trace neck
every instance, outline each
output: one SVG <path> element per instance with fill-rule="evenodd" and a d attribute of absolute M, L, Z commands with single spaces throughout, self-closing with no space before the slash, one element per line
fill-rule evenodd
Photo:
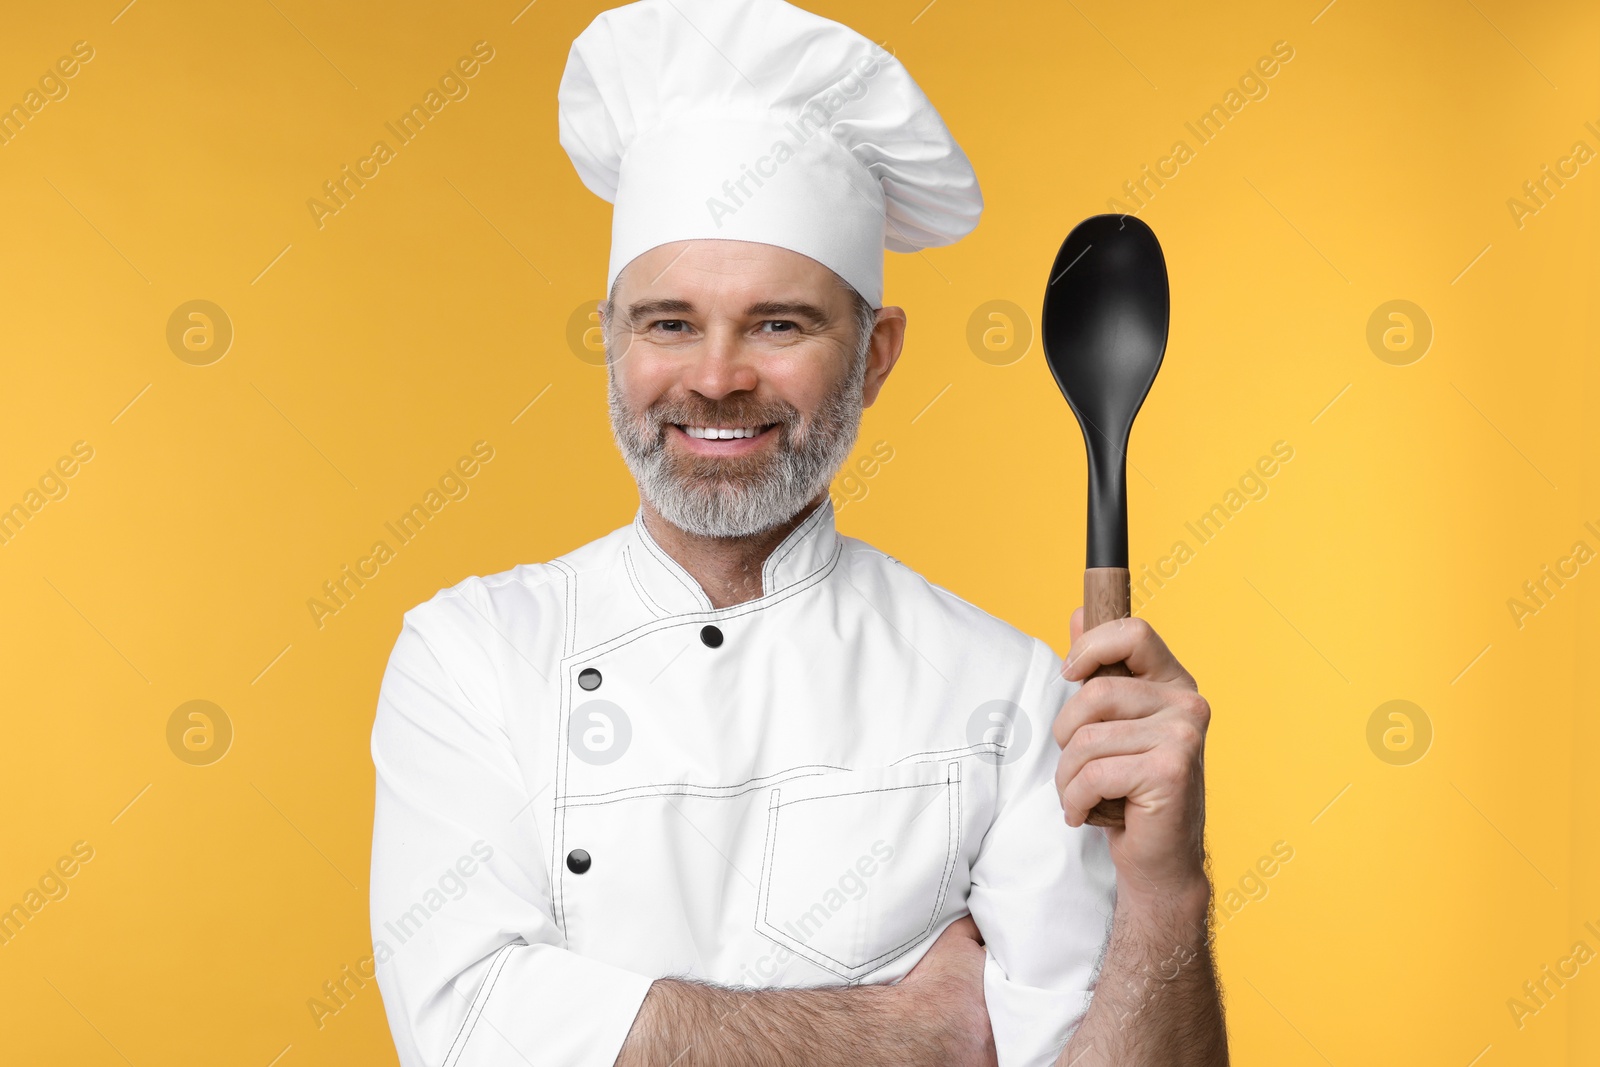
<path fill-rule="evenodd" d="M 646 528 L 658 545 L 696 580 L 715 608 L 725 608 L 763 596 L 762 568 L 770 553 L 826 499 L 826 489 L 789 520 L 771 528 L 748 536 L 727 538 L 708 537 L 689 533 L 667 522 L 648 501 L 641 498 L 641 507 Z"/>

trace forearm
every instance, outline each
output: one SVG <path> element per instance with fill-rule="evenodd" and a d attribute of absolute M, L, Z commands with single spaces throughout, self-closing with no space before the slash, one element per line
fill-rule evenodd
<path fill-rule="evenodd" d="M 946 1063 L 935 1028 L 922 1020 L 904 986 L 872 985 L 843 988 L 740 990 L 677 979 L 660 979 L 652 984 L 618 1057 L 616 1067 L 834 1067 L 856 1067 L 863 1062 L 891 1065 L 933 1065 Z"/>
<path fill-rule="evenodd" d="M 1147 902 L 1119 899 L 1108 945 L 1089 1011 L 1057 1061 L 1060 1067 L 1145 1067 L 1225 1067 L 1229 1061 L 1221 998 L 1211 953 L 1209 885 L 1180 901 Z"/>

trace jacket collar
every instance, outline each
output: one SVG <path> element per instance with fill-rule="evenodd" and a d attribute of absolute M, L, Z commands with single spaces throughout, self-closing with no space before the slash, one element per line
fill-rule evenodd
<path fill-rule="evenodd" d="M 698 582 L 659 545 L 646 528 L 642 505 L 635 515 L 623 555 L 630 578 L 647 604 L 659 616 L 716 610 Z M 814 575 L 830 563 L 839 549 L 832 498 L 827 496 L 768 556 L 762 567 L 762 599 L 767 599 Z"/>

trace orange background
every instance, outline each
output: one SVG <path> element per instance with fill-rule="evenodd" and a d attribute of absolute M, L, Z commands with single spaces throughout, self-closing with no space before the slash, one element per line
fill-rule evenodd
<path fill-rule="evenodd" d="M 1280 440 L 1294 453 L 1141 608 L 1195 674 L 1216 712 L 1208 747 L 1210 845 L 1219 896 L 1238 889 L 1218 942 L 1236 1064 L 1578 1064 L 1600 1056 L 1600 964 L 1591 963 L 1520 1020 L 1507 1003 L 1600 929 L 1594 658 L 1600 566 L 1590 562 L 1519 625 L 1507 602 L 1581 541 L 1600 551 L 1596 466 L 1595 163 L 1584 164 L 1533 213 L 1507 205 L 1582 140 L 1600 150 L 1596 9 L 1577 3 L 1044 4 L 811 4 L 894 50 L 919 80 L 977 166 L 988 206 L 979 230 L 956 246 L 887 259 L 888 300 L 908 309 L 909 348 L 863 428 L 859 455 L 886 441 L 894 458 L 838 489 L 840 527 L 1064 651 L 1083 558 L 1082 440 L 1029 335 L 1058 243 L 1184 139 L 1193 153 L 1139 211 L 1164 243 L 1174 295 L 1168 359 L 1133 432 L 1130 480 L 1133 566 L 1153 565 Z M 608 435 L 603 369 L 583 342 L 583 306 L 602 296 L 610 208 L 584 190 L 556 141 L 556 89 L 568 46 L 600 4 L 310 5 L 301 0 L 222 5 L 111 0 L 8 11 L 0 41 L 0 104 L 20 101 L 79 40 L 93 52 L 0 150 L 0 507 L 40 502 L 0 549 L 0 641 L 5 680 L 0 908 L 47 884 L 56 893 L 0 951 L 9 1062 L 318 1064 L 393 1063 L 379 992 L 370 984 L 320 1025 L 307 1002 L 370 949 L 366 897 L 373 780 L 367 745 L 379 679 L 403 611 L 467 576 L 551 558 L 630 521 L 637 495 Z M 455 99 L 320 227 L 307 205 L 480 40 L 494 51 Z M 480 440 L 494 456 L 339 612 L 316 623 L 307 605 Z M 1294 53 L 1208 144 L 1186 130 L 1281 41 Z M 224 353 L 170 346 L 168 319 L 192 299 L 218 306 L 234 334 Z M 1393 299 L 1421 308 L 1432 342 L 1368 346 L 1368 319 Z M 167 729 L 178 707 L 198 699 L 219 707 L 233 734 L 221 760 L 205 738 Z M 1413 703 L 1411 749 L 1368 743 L 1368 720 L 1392 699 Z M 57 482 L 45 476 L 80 440 L 93 454 Z M 1294 856 L 1260 881 L 1249 873 L 1280 841 Z M 991 301 L 1016 304 L 1023 318 L 988 319 Z"/>

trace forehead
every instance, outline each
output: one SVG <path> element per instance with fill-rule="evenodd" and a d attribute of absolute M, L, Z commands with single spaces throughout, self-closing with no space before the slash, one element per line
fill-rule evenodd
<path fill-rule="evenodd" d="M 623 303 L 645 299 L 685 299 L 702 306 L 734 305 L 753 301 L 803 297 L 824 303 L 844 296 L 833 272 L 816 260 L 790 249 L 754 242 L 708 239 L 676 242 L 655 247 L 632 260 L 623 272 L 616 298 Z"/>

